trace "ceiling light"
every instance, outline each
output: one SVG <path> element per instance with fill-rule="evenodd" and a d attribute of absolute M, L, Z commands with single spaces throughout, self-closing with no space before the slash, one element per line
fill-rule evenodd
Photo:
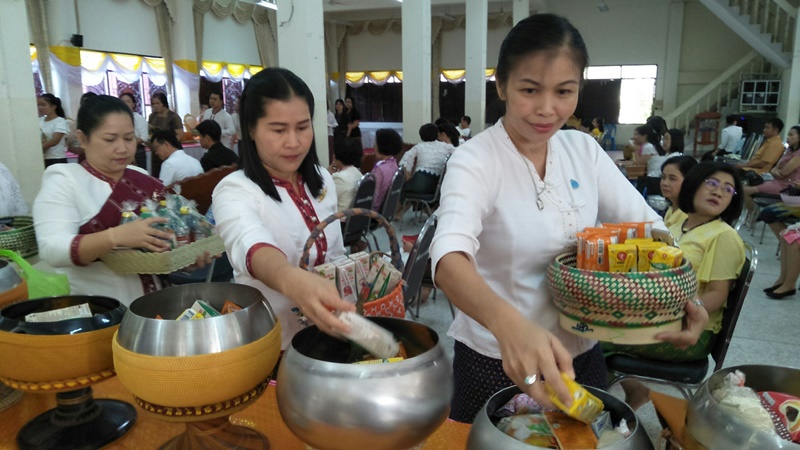
<path fill-rule="evenodd" d="M 602 0 L 597 4 L 597 7 L 600 12 L 608 12 L 609 10 L 609 8 L 607 4 Z"/>
<path fill-rule="evenodd" d="M 257 2 L 257 6 L 262 6 L 270 9 L 277 10 L 277 6 L 276 1 L 278 0 L 261 0 Z"/>

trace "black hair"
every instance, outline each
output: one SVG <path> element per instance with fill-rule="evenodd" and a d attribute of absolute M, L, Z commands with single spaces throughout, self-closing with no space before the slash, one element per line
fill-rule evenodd
<path fill-rule="evenodd" d="M 666 120 L 660 116 L 652 116 L 647 119 L 646 124 L 655 130 L 661 136 L 667 132 L 668 128 Z"/>
<path fill-rule="evenodd" d="M 597 122 L 597 126 L 598 130 L 602 133 L 604 132 L 604 120 L 603 118 L 598 116 L 593 119 L 593 121 Z"/>
<path fill-rule="evenodd" d="M 402 138 L 396 130 L 389 128 L 384 128 L 376 131 L 375 136 L 375 142 L 377 150 L 383 155 L 394 156 L 400 153 L 403 147 L 403 142 Z"/>
<path fill-rule="evenodd" d="M 83 106 L 89 98 L 99 95 L 93 92 L 84 92 L 80 98 L 79 102 L 79 106 Z M 135 100 L 134 98 L 134 102 L 135 104 Z"/>
<path fill-rule="evenodd" d="M 99 127 L 108 115 L 116 113 L 128 116 L 133 124 L 133 115 L 131 111 L 123 101 L 116 97 L 105 95 L 95 95 L 87 98 L 84 102 L 84 107 L 79 108 L 77 117 L 76 128 L 79 130 L 89 139 L 91 134 Z"/>
<path fill-rule="evenodd" d="M 589 119 L 585 119 L 581 121 L 581 126 L 590 130 L 594 129 L 593 128 L 593 124 L 591 120 Z"/>
<path fill-rule="evenodd" d="M 660 166 L 662 174 L 667 165 L 676 165 L 681 174 L 685 177 L 688 172 L 698 164 L 697 160 L 694 157 L 686 155 L 682 155 L 669 158 Z"/>
<path fill-rule="evenodd" d="M 456 128 L 450 123 L 446 123 L 448 124 L 443 124 L 438 127 L 438 131 L 447 135 L 450 140 L 453 147 L 458 147 L 459 145 L 460 134 Z"/>
<path fill-rule="evenodd" d="M 343 108 L 343 112 L 346 111 L 346 106 L 344 100 L 340 98 L 339 98 L 335 100 L 334 109 L 335 111 L 335 105 L 337 104 L 341 104 Z"/>
<path fill-rule="evenodd" d="M 781 119 L 777 118 L 770 118 L 765 121 L 765 124 L 769 124 L 774 128 L 776 128 L 778 132 L 782 131 L 784 127 L 784 123 Z"/>
<path fill-rule="evenodd" d="M 210 96 L 213 95 L 217 95 L 220 99 L 222 103 L 222 104 L 224 108 L 225 101 L 224 97 L 219 89 L 212 89 L 210 93 L 209 94 L 209 102 L 210 100 Z"/>
<path fill-rule="evenodd" d="M 635 128 L 635 132 L 646 137 L 647 142 L 651 144 L 655 148 L 659 156 L 664 156 L 666 153 L 662 146 L 660 142 L 662 134 L 658 130 L 654 128 L 651 125 L 647 124 Z"/>
<path fill-rule="evenodd" d="M 136 102 L 136 99 L 133 93 L 129 92 L 124 92 L 118 95 L 119 100 L 120 99 L 122 99 L 122 97 L 127 96 L 131 99 L 135 106 Z M 82 95 L 82 103 L 86 101 L 85 100 Z M 85 93 L 84 96 L 86 95 Z"/>
<path fill-rule="evenodd" d="M 438 127 L 439 127 L 446 124 L 450 124 L 450 121 L 447 119 L 443 117 L 438 117 L 434 122 L 434 124 Z"/>
<path fill-rule="evenodd" d="M 471 117 L 467 115 L 465 115 L 460 119 L 466 121 L 468 125 L 471 125 Z"/>
<path fill-rule="evenodd" d="M 549 14 L 535 14 L 518 22 L 509 32 L 501 44 L 495 76 L 499 87 L 505 87 L 510 73 L 516 65 L 519 59 L 534 53 L 543 52 L 555 55 L 562 51 L 566 48 L 578 69 L 582 80 L 583 73 L 589 62 L 588 52 L 583 39 L 579 32 L 565 17 Z"/>
<path fill-rule="evenodd" d="M 160 144 L 167 143 L 176 149 L 183 149 L 182 145 L 176 136 L 173 130 L 158 130 L 153 133 L 150 139 L 151 142 L 159 143 Z"/>
<path fill-rule="evenodd" d="M 667 131 L 670 136 L 670 146 L 669 153 L 677 153 L 675 152 L 683 153 L 685 149 L 684 133 L 680 129 L 674 128 Z"/>
<path fill-rule="evenodd" d="M 726 123 L 727 125 L 731 125 L 737 122 L 737 116 L 733 114 L 731 114 L 726 116 Z"/>
<path fill-rule="evenodd" d="M 695 213 L 694 200 L 695 196 L 698 190 L 703 188 L 705 181 L 716 173 L 721 172 L 729 174 L 733 179 L 735 192 L 727 208 L 720 214 L 720 218 L 731 226 L 737 220 L 742 212 L 744 195 L 741 180 L 735 168 L 729 164 L 718 162 L 703 162 L 698 164 L 687 173 L 681 186 L 678 201 L 678 205 L 680 209 L 688 214 Z"/>
<path fill-rule="evenodd" d="M 335 140 L 333 145 L 334 157 L 345 165 L 354 166 L 360 166 L 363 153 L 363 151 L 359 140 L 351 138 L 342 137 Z"/>
<path fill-rule="evenodd" d="M 216 121 L 212 120 L 205 120 L 196 125 L 196 129 L 201 136 L 207 136 L 211 138 L 214 142 L 219 142 L 221 138 L 221 127 Z"/>
<path fill-rule="evenodd" d="M 169 105 L 166 94 L 160 91 L 156 91 L 158 92 L 154 92 L 151 96 L 151 101 L 152 103 L 152 99 L 159 99 L 163 106 L 168 109 Z"/>
<path fill-rule="evenodd" d="M 422 141 L 429 142 L 436 141 L 438 137 L 439 129 L 434 123 L 428 123 L 421 126 L 419 130 L 419 135 Z"/>
<path fill-rule="evenodd" d="M 314 99 L 313 94 L 305 82 L 291 71 L 277 67 L 270 67 L 260 71 L 247 82 L 240 98 L 240 126 L 242 133 L 239 148 L 242 169 L 247 177 L 259 186 L 264 193 L 276 201 L 281 202 L 280 196 L 267 170 L 259 157 L 255 143 L 252 138 L 258 120 L 266 116 L 268 102 L 273 101 L 287 102 L 296 97 L 303 99 L 308 105 L 309 113 L 312 120 L 314 113 Z M 310 149 L 298 168 L 298 172 L 314 198 L 318 197 L 323 189 L 324 181 L 318 167 L 319 162 L 314 139 L 312 141 Z"/>
<path fill-rule="evenodd" d="M 790 130 L 795 130 L 795 131 L 799 136 L 800 134 L 800 125 L 795 125 L 790 128 Z M 792 147 L 789 143 L 790 150 L 795 151 L 799 148 L 797 148 Z M 800 143 L 798 143 L 798 146 L 800 146 Z M 788 138 L 788 134 L 787 132 L 787 136 Z"/>
<path fill-rule="evenodd" d="M 45 93 L 38 97 L 44 100 L 49 104 L 56 107 L 56 115 L 65 119 L 65 113 L 60 99 L 54 95 L 50 93 Z"/>

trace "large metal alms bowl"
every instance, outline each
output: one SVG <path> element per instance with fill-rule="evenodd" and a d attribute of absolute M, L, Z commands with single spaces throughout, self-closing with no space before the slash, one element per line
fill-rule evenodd
<path fill-rule="evenodd" d="M 115 299 L 97 296 L 62 296 L 22 301 L 7 306 L 0 311 L 0 375 L 6 383 L 17 389 L 33 392 L 53 393 L 73 390 L 113 376 L 113 364 L 110 342 L 126 310 L 125 306 Z M 93 316 L 88 318 L 77 318 L 53 322 L 25 322 L 25 316 L 31 313 L 48 311 L 83 304 L 88 303 Z"/>
<path fill-rule="evenodd" d="M 401 362 L 365 365 L 345 363 L 351 344 L 321 333 L 316 326 L 309 327 L 296 334 L 279 367 L 277 383 L 277 401 L 282 418 L 295 435 L 314 448 L 321 450 L 341 450 L 364 449 L 376 450 L 409 449 L 422 442 L 446 420 L 453 391 L 452 369 L 436 332 L 422 324 L 397 318 L 369 317 L 375 323 L 389 330 L 405 345 L 409 358 Z"/>
<path fill-rule="evenodd" d="M 120 382 L 135 395 L 138 405 L 164 420 L 193 421 L 225 416 L 245 407 L 262 393 L 280 354 L 280 326 L 271 308 L 257 288 L 231 283 L 203 283 L 176 286 L 143 296 L 132 303 L 113 342 L 114 362 Z M 242 310 L 217 317 L 187 321 L 173 320 L 197 300 L 204 300 L 220 311 L 227 299 L 240 306 Z M 165 319 L 154 319 L 157 314 Z"/>
<path fill-rule="evenodd" d="M 521 391 L 517 386 L 511 386 L 500 391 L 493 395 L 479 413 L 472 425 L 467 444 L 467 450 L 529 450 L 542 448 L 519 441 L 499 430 L 491 420 L 491 415 Z M 625 419 L 628 426 L 631 431 L 631 435 L 616 444 L 602 448 L 609 450 L 652 450 L 653 447 L 646 432 L 633 411 L 627 404 L 606 392 L 592 387 L 586 386 L 589 391 L 603 401 L 605 410 L 610 412 L 613 424 L 617 425 L 621 419 Z"/>
<path fill-rule="evenodd" d="M 762 365 L 744 365 L 725 368 L 716 372 L 703 383 L 689 402 L 687 413 L 687 431 L 690 437 L 709 450 L 726 449 L 749 450 L 782 449 L 800 450 L 800 445 L 782 440 L 777 435 L 757 430 L 734 414 L 720 407 L 710 392 L 718 388 L 727 374 L 737 370 L 743 371 L 746 378 L 745 385 L 757 391 L 776 391 L 800 397 L 800 370 L 792 368 Z"/>

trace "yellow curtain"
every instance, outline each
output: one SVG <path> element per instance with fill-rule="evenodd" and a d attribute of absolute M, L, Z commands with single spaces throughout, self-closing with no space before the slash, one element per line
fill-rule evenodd
<path fill-rule="evenodd" d="M 127 70 L 132 71 L 139 71 L 141 67 L 143 57 L 132 55 L 111 53 L 109 55 L 114 62 L 119 66 Z"/>
<path fill-rule="evenodd" d="M 346 78 L 348 82 L 354 83 L 360 81 L 366 76 L 366 72 L 347 72 L 346 74 Z"/>
<path fill-rule="evenodd" d="M 155 72 L 160 74 L 164 74 L 166 70 L 166 66 L 164 58 L 144 58 L 144 60 L 147 64 L 148 68 Z"/>
<path fill-rule="evenodd" d="M 380 82 L 384 81 L 392 75 L 392 72 L 388 71 L 376 71 L 372 72 L 369 72 L 368 74 L 370 78 L 376 81 Z"/>
<path fill-rule="evenodd" d="M 35 46 L 31 45 L 30 48 L 31 61 L 32 61 L 36 60 L 37 56 L 37 51 Z"/>
<path fill-rule="evenodd" d="M 249 70 L 251 76 L 254 75 L 264 69 L 260 66 L 251 66 L 250 65 Z"/>
<path fill-rule="evenodd" d="M 466 72 L 466 70 L 460 69 L 456 70 L 442 70 L 441 73 L 446 79 L 451 81 L 460 79 L 464 77 Z"/>
<path fill-rule="evenodd" d="M 80 54 L 81 60 L 81 66 L 88 71 L 93 72 L 103 69 L 105 69 L 104 65 L 106 64 L 106 54 L 101 52 L 81 50 Z"/>

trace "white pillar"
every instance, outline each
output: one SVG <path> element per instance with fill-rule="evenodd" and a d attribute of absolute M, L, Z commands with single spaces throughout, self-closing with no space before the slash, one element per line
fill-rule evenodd
<path fill-rule="evenodd" d="M 663 75 L 659 77 L 661 86 L 656 85 L 656 98 L 661 99 L 662 105 L 660 109 L 655 112 L 663 116 L 672 113 L 677 106 L 677 95 L 679 76 L 680 56 L 682 41 L 682 31 L 684 12 L 684 2 L 670 2 L 668 17 L 667 50 L 665 64 L 663 70 Z M 672 126 L 677 124 L 667 124 Z"/>
<path fill-rule="evenodd" d="M 431 85 L 431 32 L 431 0 L 405 1 L 402 6 L 402 56 L 403 90 L 403 137 L 405 142 L 412 143 L 419 142 L 418 130 L 423 124 L 432 122 Z"/>
<path fill-rule="evenodd" d="M 176 21 L 172 23 L 172 33 L 171 37 L 174 66 L 174 87 L 175 97 L 171 108 L 182 118 L 187 113 L 194 115 L 199 112 L 199 73 L 200 67 L 197 67 L 196 56 L 195 35 L 192 2 L 182 1 L 177 2 Z"/>
<path fill-rule="evenodd" d="M 326 106 L 327 90 L 325 72 L 325 44 L 322 0 L 305 0 L 290 2 L 279 2 L 277 15 L 278 29 L 278 56 L 281 66 L 292 71 L 306 82 L 313 94 L 315 102 L 314 118 L 313 122 L 317 154 L 323 167 L 328 165 L 327 111 Z"/>
<path fill-rule="evenodd" d="M 80 81 L 80 69 L 79 65 L 80 57 L 80 49 L 71 45 L 70 39 L 73 34 L 78 34 L 74 2 L 64 1 L 52 2 L 45 2 L 52 58 L 58 55 L 66 62 L 77 63 L 77 66 L 72 66 L 68 69 L 71 82 L 51 64 L 53 83 L 53 94 L 60 98 L 67 117 L 76 119 L 81 97 L 83 93 L 83 87 Z"/>
<path fill-rule="evenodd" d="M 465 64 L 466 72 L 465 77 L 466 81 L 465 90 L 465 114 L 470 116 L 472 120 L 470 127 L 473 136 L 483 130 L 485 126 L 485 107 L 486 85 L 485 77 L 486 69 L 488 4 L 487 0 L 469 1 L 466 6 L 466 59 Z"/>
<path fill-rule="evenodd" d="M 793 50 L 793 56 L 790 68 L 789 82 L 787 86 L 783 89 L 779 115 L 784 121 L 787 129 L 800 121 L 800 21 L 796 21 L 795 24 Z M 800 14 L 800 8 L 798 8 L 798 14 Z"/>
<path fill-rule="evenodd" d="M 29 49 L 29 35 L 27 14 L 24 0 L 6 0 L 3 4 L 3 12 L 0 16 L 0 80 L 4 80 L 0 85 L 0 134 L 3 138 L 2 162 L 6 165 L 20 184 L 22 193 L 29 207 L 39 189 L 44 168 L 37 114 L 35 93 L 31 73 L 31 63 Z"/>
<path fill-rule="evenodd" d="M 530 16 L 530 0 L 513 0 L 512 10 L 513 18 L 513 23 L 516 24 L 520 21 Z"/>

